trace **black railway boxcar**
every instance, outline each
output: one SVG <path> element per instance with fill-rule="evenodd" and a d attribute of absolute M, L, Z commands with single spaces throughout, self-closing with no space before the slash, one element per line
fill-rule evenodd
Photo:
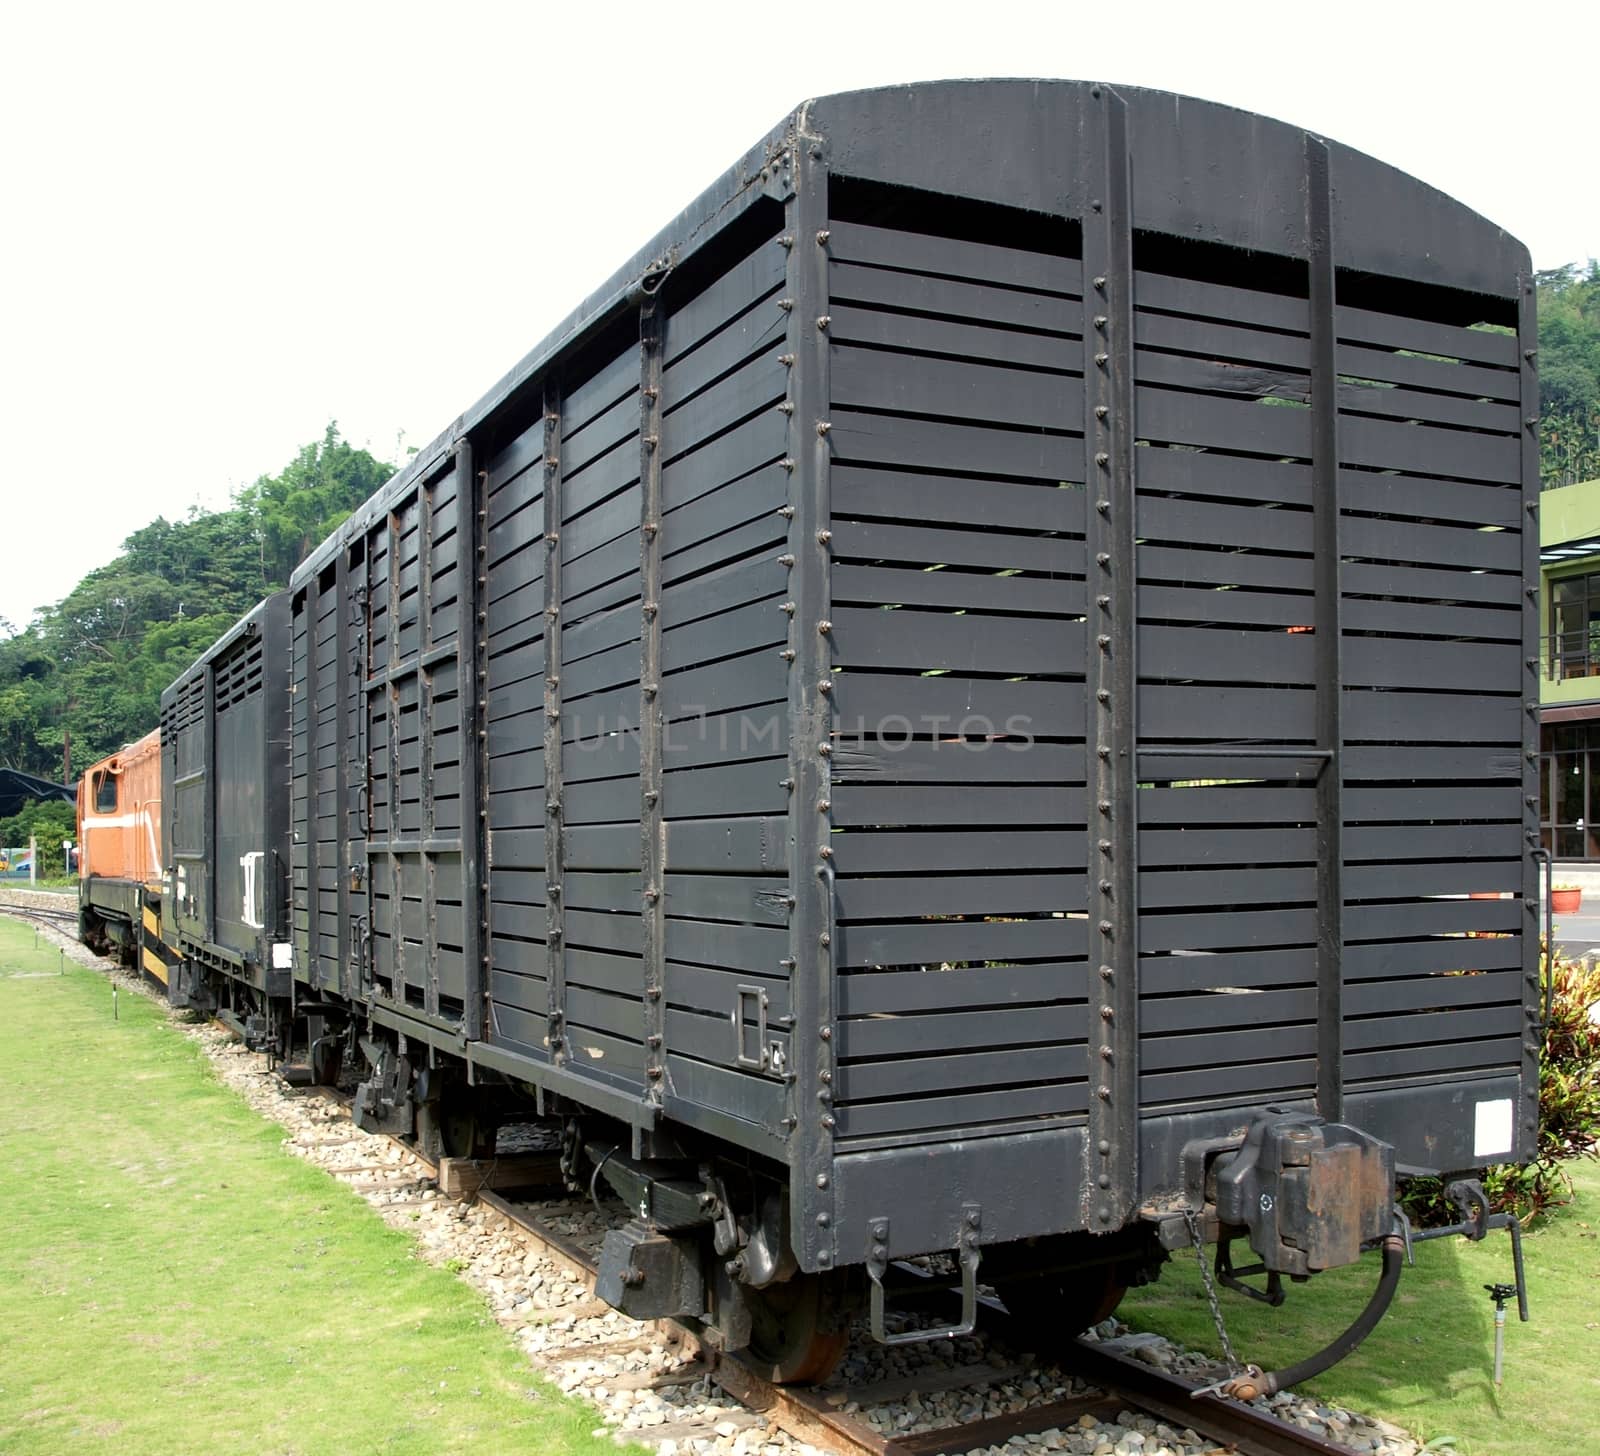
<path fill-rule="evenodd" d="M 286 792 L 289 702 L 288 594 L 280 591 L 252 610 L 164 692 L 161 705 L 162 829 L 167 880 L 162 907 L 162 940 L 181 959 L 168 980 L 169 995 L 174 1002 L 217 1012 L 258 1044 L 267 1045 L 270 1025 L 280 1020 L 270 1002 L 289 995 L 291 950 L 287 906 L 290 827 Z"/>
<path fill-rule="evenodd" d="M 1193 1230 L 1250 1241 L 1273 1280 L 1347 1262 L 1391 1236 L 1395 1172 L 1463 1172 L 1532 1150 L 1537 1096 L 1533 730 L 1534 376 L 1530 263 L 1521 245 L 1450 199 L 1361 154 L 1281 124 L 1200 101 L 1079 82 L 935 83 L 817 99 L 796 110 L 305 562 L 291 583 L 291 789 L 294 995 L 330 1017 L 343 1005 L 371 1069 L 357 1102 L 367 1125 L 414 1126 L 445 1151 L 482 1145 L 513 1098 L 568 1120 L 571 1176 L 606 1179 L 640 1216 L 608 1242 L 601 1291 L 635 1313 L 700 1315 L 787 1379 L 818 1375 L 839 1354 L 843 1311 L 868 1290 L 880 1337 L 888 1260 L 957 1251 L 970 1319 L 979 1262 L 1012 1304 L 1081 1328 Z"/>

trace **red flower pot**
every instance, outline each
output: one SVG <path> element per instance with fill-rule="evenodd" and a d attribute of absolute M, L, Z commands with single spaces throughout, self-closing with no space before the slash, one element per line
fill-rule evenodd
<path fill-rule="evenodd" d="M 1553 888 L 1550 892 L 1550 900 L 1552 911 L 1557 914 L 1575 914 L 1579 911 L 1582 895 L 1581 889 L 1573 888 Z"/>

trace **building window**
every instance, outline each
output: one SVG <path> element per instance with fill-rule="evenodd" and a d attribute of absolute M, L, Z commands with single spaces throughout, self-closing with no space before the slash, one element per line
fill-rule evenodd
<path fill-rule="evenodd" d="M 1551 584 L 1551 616 L 1547 649 L 1548 676 L 1555 680 L 1600 675 L 1600 573 L 1554 579 Z"/>
<path fill-rule="evenodd" d="M 1600 860 L 1600 721 L 1546 724 L 1542 730 L 1541 779 L 1540 794 L 1542 843 L 1560 860 Z"/>

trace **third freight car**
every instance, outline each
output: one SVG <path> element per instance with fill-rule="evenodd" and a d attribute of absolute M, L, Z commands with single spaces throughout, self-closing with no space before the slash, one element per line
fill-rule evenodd
<path fill-rule="evenodd" d="M 161 751 L 166 882 L 162 908 L 162 939 L 179 956 L 169 987 L 173 1002 L 217 1014 L 255 1045 L 276 1051 L 285 1049 L 289 1024 L 289 812 L 286 792 L 290 690 L 287 593 L 279 592 L 249 612 L 165 691 L 161 705 Z"/>

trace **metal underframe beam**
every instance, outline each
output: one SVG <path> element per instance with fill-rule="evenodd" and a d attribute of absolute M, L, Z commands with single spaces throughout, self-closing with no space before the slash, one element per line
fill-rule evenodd
<path fill-rule="evenodd" d="M 1092 145 L 1083 226 L 1087 593 L 1086 690 L 1089 694 L 1086 779 L 1090 787 L 1088 850 L 1089 991 L 1089 1147 L 1082 1192 L 1082 1219 L 1091 1231 L 1121 1228 L 1138 1202 L 1138 1026 L 1136 544 L 1133 275 L 1130 155 L 1125 101 L 1108 86 L 1091 87 L 1098 145 Z"/>
<path fill-rule="evenodd" d="M 1320 138 L 1306 134 L 1305 152 L 1311 376 L 1312 522 L 1314 545 L 1314 648 L 1316 664 L 1315 715 L 1318 748 L 1329 754 L 1317 779 L 1317 1108 L 1328 1121 L 1340 1120 L 1343 1110 L 1343 1028 L 1342 659 L 1341 557 L 1335 247 L 1332 230 L 1332 199 L 1328 146 Z"/>
<path fill-rule="evenodd" d="M 559 1066 L 566 1062 L 564 909 L 563 902 L 564 837 L 562 832 L 561 637 L 561 468 L 560 461 L 562 400 L 558 384 L 547 380 L 545 388 L 544 510 L 545 578 L 544 766 L 546 799 L 545 866 L 547 917 L 546 951 L 548 1003 L 547 1035 L 552 1061 Z"/>

